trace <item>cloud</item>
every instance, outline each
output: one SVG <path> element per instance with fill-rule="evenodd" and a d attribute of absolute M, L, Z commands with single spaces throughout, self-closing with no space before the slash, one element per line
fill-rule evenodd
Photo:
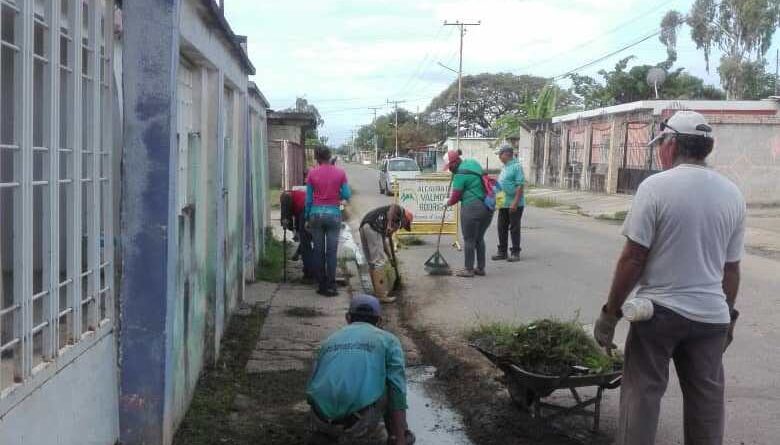
<path fill-rule="evenodd" d="M 457 68 L 458 35 L 454 27 L 443 27 L 443 20 L 481 20 L 482 25 L 468 28 L 464 43 L 464 73 L 509 72 L 552 76 L 594 59 L 633 40 L 645 32 L 656 28 L 666 9 L 683 6 L 684 0 L 653 0 L 652 4 L 639 0 L 612 2 L 604 0 L 401 0 L 390 2 L 379 0 L 302 0 L 284 1 L 228 0 L 225 5 L 228 18 L 236 33 L 248 35 L 250 55 L 257 69 L 256 82 L 275 108 L 283 108 L 292 104 L 295 97 L 304 95 L 322 110 L 327 132 L 333 142 L 342 143 L 353 126 L 369 122 L 373 114 L 362 107 L 375 106 L 389 99 L 407 99 L 405 106 L 412 110 L 422 108 L 454 79 L 452 73 L 438 66 L 437 61 Z M 664 48 L 654 38 L 641 46 L 642 63 L 664 58 Z M 607 60 L 589 72 L 614 65 L 614 60 Z M 625 22 L 629 24 L 607 33 Z M 342 98 L 356 99 L 340 102 Z"/>

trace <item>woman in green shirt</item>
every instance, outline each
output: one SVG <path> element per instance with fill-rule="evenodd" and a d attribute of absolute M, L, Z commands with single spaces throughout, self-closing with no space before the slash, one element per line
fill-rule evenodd
<path fill-rule="evenodd" d="M 447 205 L 452 206 L 459 202 L 462 203 L 460 212 L 461 224 L 461 230 L 464 241 L 465 268 L 456 272 L 456 276 L 465 277 L 484 276 L 486 260 L 484 236 L 492 221 L 493 212 L 484 204 L 485 190 L 482 181 L 483 170 L 480 164 L 474 159 L 461 159 L 461 151 L 450 151 L 447 155 L 447 161 L 446 168 L 453 173 L 452 192 Z M 476 269 L 474 265 L 476 255 Z"/>

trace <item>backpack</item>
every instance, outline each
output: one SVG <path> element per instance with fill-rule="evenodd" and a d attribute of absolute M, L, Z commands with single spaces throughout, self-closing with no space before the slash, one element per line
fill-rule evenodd
<path fill-rule="evenodd" d="M 474 175 L 480 177 L 481 183 L 486 196 L 482 199 L 484 204 L 490 211 L 494 211 L 496 207 L 496 192 L 500 189 L 500 185 L 498 184 L 497 180 L 491 177 L 487 173 L 481 174 L 467 170 L 457 173 L 464 173 Z"/>

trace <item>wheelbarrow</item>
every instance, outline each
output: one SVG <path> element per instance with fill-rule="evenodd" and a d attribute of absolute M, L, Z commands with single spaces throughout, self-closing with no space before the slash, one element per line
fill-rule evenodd
<path fill-rule="evenodd" d="M 546 423 L 558 418 L 572 415 L 579 415 L 593 418 L 592 432 L 598 433 L 600 420 L 602 398 L 604 390 L 619 388 L 622 378 L 622 371 L 618 370 L 604 373 L 592 374 L 588 368 L 580 366 L 573 366 L 561 375 L 556 376 L 539 374 L 525 370 L 507 358 L 498 356 L 475 344 L 470 345 L 481 353 L 499 368 L 504 374 L 504 380 L 512 400 L 518 407 L 530 413 L 533 418 L 541 422 Z M 570 406 L 563 406 L 547 403 L 542 400 L 558 389 L 568 389 L 575 400 L 575 404 Z M 583 398 L 579 393 L 577 388 L 596 387 L 596 395 L 589 398 Z M 543 409 L 552 411 L 545 415 Z M 594 409 L 588 409 L 592 404 Z"/>

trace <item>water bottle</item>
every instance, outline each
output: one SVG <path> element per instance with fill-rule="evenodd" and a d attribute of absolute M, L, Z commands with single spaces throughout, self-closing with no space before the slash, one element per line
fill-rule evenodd
<path fill-rule="evenodd" d="M 652 318 L 654 309 L 652 301 L 646 298 L 638 297 L 631 299 L 624 304 L 621 309 L 624 317 L 627 321 L 632 322 L 645 321 Z"/>

